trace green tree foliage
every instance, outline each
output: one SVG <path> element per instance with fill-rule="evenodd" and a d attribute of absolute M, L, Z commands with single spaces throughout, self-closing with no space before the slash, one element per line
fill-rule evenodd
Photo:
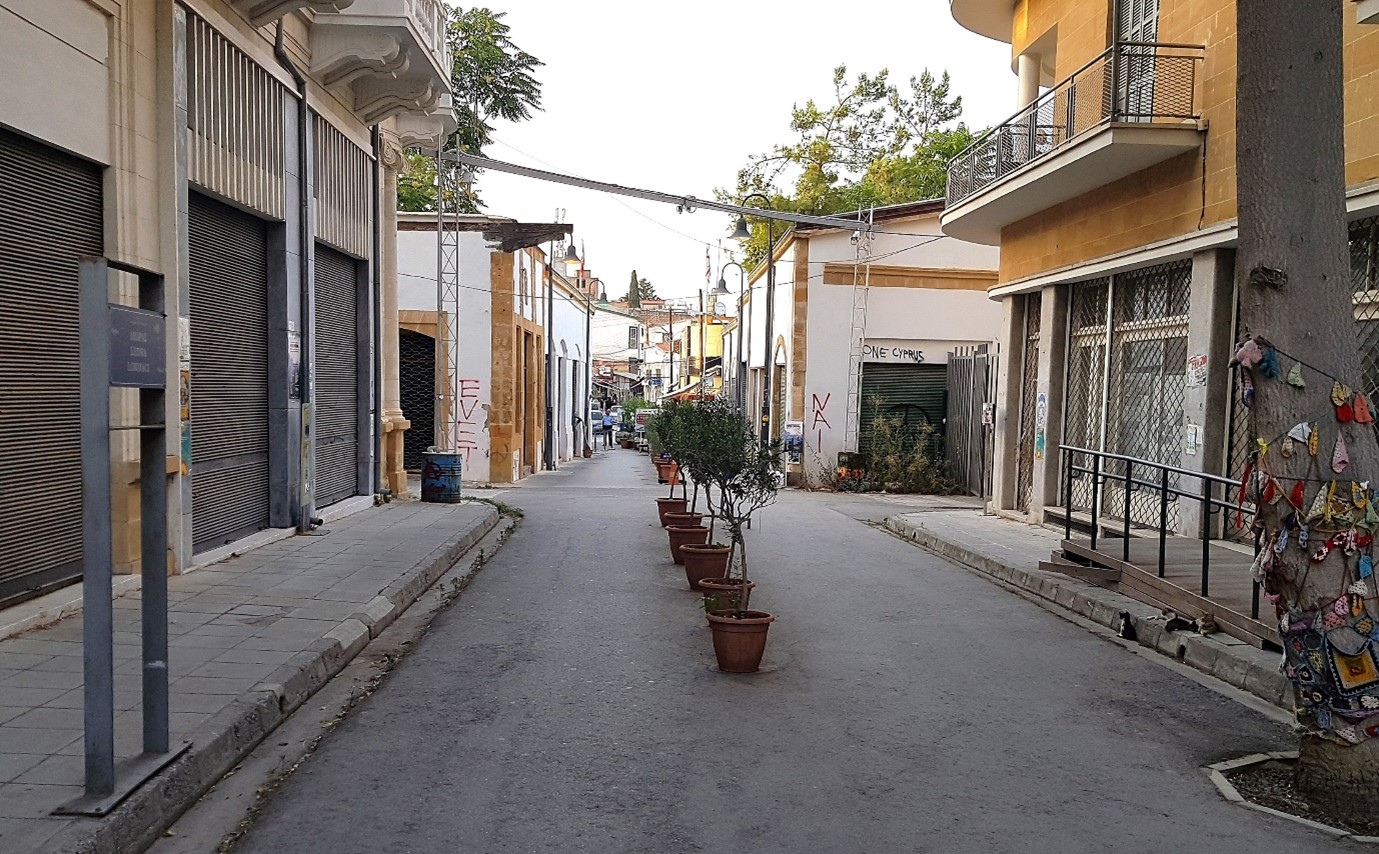
<path fill-rule="evenodd" d="M 452 79 L 458 128 L 447 141 L 446 147 L 481 154 L 493 139 L 496 120 L 518 122 L 530 119 L 534 110 L 541 110 L 542 88 L 534 73 L 544 63 L 512 42 L 510 27 L 503 20 L 505 13 L 496 13 L 483 6 L 468 9 L 452 8 L 448 14 L 446 37 L 452 60 Z M 436 208 L 436 175 L 434 158 L 411 153 L 407 170 L 398 179 L 398 205 L 400 210 L 429 211 Z M 483 201 L 470 188 L 456 196 L 457 210 L 474 214 L 483 207 Z"/>
<path fill-rule="evenodd" d="M 774 209 L 817 214 L 829 214 L 938 197 L 945 191 L 947 162 L 977 137 L 961 120 L 962 98 L 951 93 L 951 82 L 947 71 L 936 79 L 927 69 L 903 88 L 892 83 L 887 69 L 851 78 L 845 65 L 834 70 L 832 99 L 822 105 L 813 99 L 792 108 L 790 127 L 795 136 L 791 142 L 775 146 L 770 152 L 753 156 L 738 173 L 734 190 L 717 190 L 719 200 L 736 202 L 755 192 L 769 196 Z M 749 218 L 752 236 L 745 249 L 751 264 L 764 258 L 767 240 L 765 221 Z M 781 182 L 790 182 L 789 191 L 778 189 Z"/>
<path fill-rule="evenodd" d="M 658 300 L 659 298 L 651 282 L 644 277 L 639 278 L 633 269 L 629 284 L 629 288 L 623 299 L 632 308 L 640 307 L 642 302 L 648 300 Z"/>

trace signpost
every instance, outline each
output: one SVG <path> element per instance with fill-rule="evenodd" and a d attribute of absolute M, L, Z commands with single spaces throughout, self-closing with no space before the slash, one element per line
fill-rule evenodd
<path fill-rule="evenodd" d="M 101 258 L 83 258 L 80 265 L 80 323 L 83 515 L 83 631 L 85 754 L 85 794 L 57 809 L 58 814 L 101 816 L 111 811 L 129 793 L 187 748 L 186 743 L 170 753 L 168 708 L 167 547 L 166 319 L 163 304 L 163 277 L 156 273 Z M 142 600 L 142 681 L 143 753 L 116 767 L 114 741 L 113 607 L 112 596 L 113 557 L 111 523 L 110 431 L 133 430 L 140 434 L 140 463 Z M 139 422 L 126 428 L 111 426 L 110 388 L 114 387 L 139 389 Z M 132 275 L 138 280 L 139 308 L 108 303 L 110 271 Z"/>

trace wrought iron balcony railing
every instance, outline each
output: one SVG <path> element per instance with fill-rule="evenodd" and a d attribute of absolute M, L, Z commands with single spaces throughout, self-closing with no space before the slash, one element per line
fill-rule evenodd
<path fill-rule="evenodd" d="M 1204 47 L 1196 45 L 1124 42 L 1110 48 L 1003 123 L 991 129 L 950 162 L 947 183 L 947 202 L 950 207 L 998 182 L 1025 165 L 1056 151 L 1089 130 L 1115 123 L 1151 122 L 1199 119 L 1195 90 L 1197 64 L 1204 57 Z"/>

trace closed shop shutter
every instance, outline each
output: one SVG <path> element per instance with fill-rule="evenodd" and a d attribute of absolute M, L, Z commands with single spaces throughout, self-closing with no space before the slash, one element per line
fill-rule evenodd
<path fill-rule="evenodd" d="M 251 215 L 193 192 L 190 197 L 189 236 L 193 522 L 194 551 L 215 548 L 269 526 L 269 461 L 267 335 L 267 276 L 265 223 Z"/>
<path fill-rule="evenodd" d="M 870 452 L 878 416 L 894 419 L 904 433 L 913 433 L 925 424 L 931 425 L 941 435 L 946 411 L 946 365 L 867 363 L 863 367 L 862 376 L 859 433 L 859 450 L 864 453 Z"/>
<path fill-rule="evenodd" d="M 0 603 L 25 598 L 80 577 L 82 555 L 81 474 L 78 321 L 78 256 L 103 254 L 101 167 L 0 129 L 0 484 Z"/>
<path fill-rule="evenodd" d="M 323 507 L 358 493 L 359 378 L 358 313 L 356 262 L 347 255 L 318 243 L 315 252 L 315 390 L 314 429 L 316 454 L 315 481 L 315 504 Z"/>

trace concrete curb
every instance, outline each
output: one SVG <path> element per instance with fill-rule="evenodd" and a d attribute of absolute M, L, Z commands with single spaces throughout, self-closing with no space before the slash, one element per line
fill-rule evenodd
<path fill-rule="evenodd" d="M 1292 713 L 1293 689 L 1278 667 L 1279 656 L 1221 634 L 1207 635 L 1166 631 L 1160 611 L 1132 598 L 1068 576 L 1011 565 L 944 538 L 931 530 L 906 520 L 902 515 L 887 517 L 883 526 L 892 533 L 938 555 L 1051 602 L 1114 631 L 1119 629 L 1120 613 L 1128 612 L 1139 643 Z"/>
<path fill-rule="evenodd" d="M 336 628 L 276 670 L 268 679 L 236 699 L 199 732 L 188 751 L 148 782 L 133 792 L 119 807 L 97 823 L 80 823 L 68 828 L 47 843 L 51 850 L 81 854 L 118 854 L 145 849 L 188 808 L 241 761 L 288 716 L 349 663 L 369 641 L 390 624 L 500 522 L 500 513 L 491 508 L 465 536 L 432 552 L 355 616 L 343 620 Z"/>

